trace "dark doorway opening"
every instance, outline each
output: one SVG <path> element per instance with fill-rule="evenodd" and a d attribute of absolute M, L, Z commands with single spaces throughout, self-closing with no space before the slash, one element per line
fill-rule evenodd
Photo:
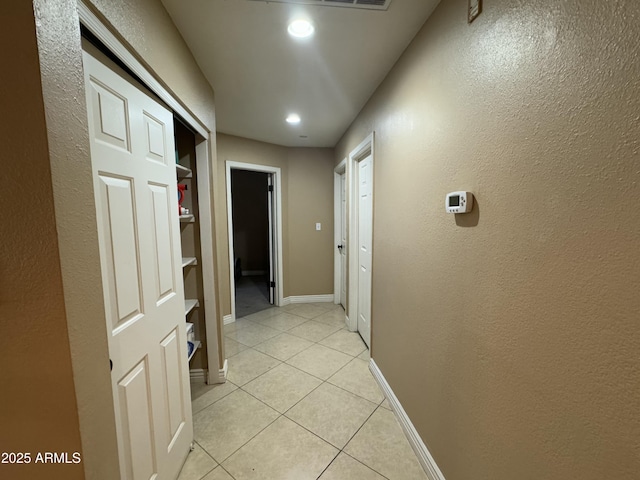
<path fill-rule="evenodd" d="M 270 218 L 269 197 L 271 193 L 269 189 L 271 174 L 262 172 L 233 169 L 231 173 L 231 183 L 235 292 L 235 304 L 236 318 L 240 318 L 268 308 L 272 306 L 271 283 L 272 260 L 270 239 L 272 235 Z"/>

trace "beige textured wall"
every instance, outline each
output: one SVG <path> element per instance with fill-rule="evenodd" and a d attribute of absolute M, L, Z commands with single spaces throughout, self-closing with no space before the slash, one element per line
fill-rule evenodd
<path fill-rule="evenodd" d="M 65 304 L 83 454 L 83 462 L 86 478 L 95 479 L 118 478 L 118 465 L 101 282 L 87 128 L 79 26 L 75 0 L 34 0 L 38 46 L 55 208 L 55 216 Z M 159 0 L 109 1 L 96 0 L 95 4 L 115 31 L 121 32 L 123 38 L 147 65 L 186 106 L 210 129 L 215 129 L 213 93 Z M 55 343 L 37 352 L 64 376 L 64 362 L 55 365 L 49 354 L 65 346 Z M 24 367 L 30 363 L 19 362 L 26 374 L 31 374 L 31 386 L 37 386 L 41 372 Z M 20 104 L 25 112 L 37 112 L 38 100 L 34 97 Z M 74 435 L 73 423 L 54 431 L 58 437 Z M 35 248 L 21 261 L 43 262 Z M 39 314 L 42 321 L 49 322 L 50 312 L 44 307 Z M 53 418 L 65 418 L 59 411 L 44 410 Z M 28 163 L 18 163 L 19 167 L 29 168 Z M 30 175 L 44 166 L 29 170 Z M 215 135 L 210 140 L 215 144 Z"/>
<path fill-rule="evenodd" d="M 204 126 L 211 131 L 215 131 L 215 112 L 212 88 L 202 73 L 186 44 L 165 9 L 160 0 L 90 0 L 97 10 L 113 27 L 124 40 L 133 48 L 139 59 L 153 71 L 161 81 Z"/>
<path fill-rule="evenodd" d="M 290 201 L 288 206 L 289 234 L 289 296 L 332 294 L 334 289 L 333 266 L 333 207 L 333 190 L 334 186 L 333 161 L 333 149 L 290 148 L 288 152 L 289 170 L 289 181 L 288 188 Z M 316 231 L 315 226 L 317 222 L 321 223 L 321 231 Z"/>
<path fill-rule="evenodd" d="M 0 364 L 0 452 L 29 452 L 33 457 L 30 465 L 0 464 L 0 478 L 23 479 L 63 478 L 68 479 L 84 479 L 82 465 L 53 465 L 35 464 L 36 452 L 82 452 L 65 311 L 54 211 L 52 187 L 33 9 L 29 2 L 3 2 L 0 6 L 0 45 L 12 47 L 0 49 L 0 62 L 5 66 L 0 73 L 0 129 L 2 133 L 2 168 L 0 172 L 3 207 L 0 212 Z"/>
<path fill-rule="evenodd" d="M 470 26 L 465 19 L 466 0 L 444 0 L 336 147 L 335 164 L 374 129 L 376 136 L 372 328 L 373 356 L 448 480 L 602 479 L 633 480 L 640 470 L 640 294 L 640 210 L 636 207 L 640 196 L 640 59 L 638 47 L 640 3 L 633 1 L 485 0 L 483 14 Z M 475 192 L 478 204 L 472 214 L 456 218 L 443 212 L 444 194 L 461 188 Z"/>
<path fill-rule="evenodd" d="M 231 313 L 229 282 L 228 240 L 226 236 L 227 228 L 225 161 L 250 163 L 281 168 L 282 182 L 283 242 L 284 296 L 329 294 L 333 292 L 333 253 L 331 249 L 333 234 L 333 149 L 294 149 L 219 133 L 217 137 L 218 152 L 216 206 L 216 228 L 220 245 L 218 255 L 221 289 L 220 297 L 225 316 Z M 323 222 L 322 232 L 315 232 L 316 221 Z"/>

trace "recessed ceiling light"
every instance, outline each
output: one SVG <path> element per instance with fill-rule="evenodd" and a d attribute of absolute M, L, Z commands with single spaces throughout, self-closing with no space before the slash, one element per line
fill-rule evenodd
<path fill-rule="evenodd" d="M 314 32 L 314 28 L 312 24 L 308 20 L 304 19 L 298 19 L 293 21 L 289 24 L 288 29 L 289 34 L 295 37 L 300 38 L 305 38 L 311 36 Z"/>
<path fill-rule="evenodd" d="M 299 115 L 294 113 L 292 113 L 288 115 L 286 119 L 286 122 L 290 124 L 295 125 L 299 124 L 301 121 L 301 119 Z"/>

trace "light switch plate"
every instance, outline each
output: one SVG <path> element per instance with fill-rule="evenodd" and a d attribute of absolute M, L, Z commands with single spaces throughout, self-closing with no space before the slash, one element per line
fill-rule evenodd
<path fill-rule="evenodd" d="M 316 231 L 320 231 L 321 229 L 321 223 L 316 223 Z"/>

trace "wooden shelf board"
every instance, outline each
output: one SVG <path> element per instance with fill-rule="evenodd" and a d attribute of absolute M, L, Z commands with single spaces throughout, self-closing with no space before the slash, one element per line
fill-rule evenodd
<path fill-rule="evenodd" d="M 197 299 L 185 299 L 185 316 L 189 314 L 193 309 L 199 307 L 199 303 Z"/>
<path fill-rule="evenodd" d="M 194 343 L 194 348 L 191 354 L 188 358 L 188 361 L 190 361 L 193 357 L 194 356 L 196 351 L 200 348 L 201 344 L 201 342 L 196 340 L 196 341 L 192 342 Z"/>
<path fill-rule="evenodd" d="M 179 178 L 191 178 L 192 176 L 192 170 L 179 164 L 176 164 L 176 170 L 178 179 Z"/>
<path fill-rule="evenodd" d="M 191 223 L 195 222 L 195 218 L 193 214 L 188 214 L 190 215 L 180 215 L 179 218 L 181 223 Z"/>
<path fill-rule="evenodd" d="M 184 268 L 191 265 L 197 265 L 197 258 L 195 257 L 183 257 L 182 260 L 182 268 Z"/>

